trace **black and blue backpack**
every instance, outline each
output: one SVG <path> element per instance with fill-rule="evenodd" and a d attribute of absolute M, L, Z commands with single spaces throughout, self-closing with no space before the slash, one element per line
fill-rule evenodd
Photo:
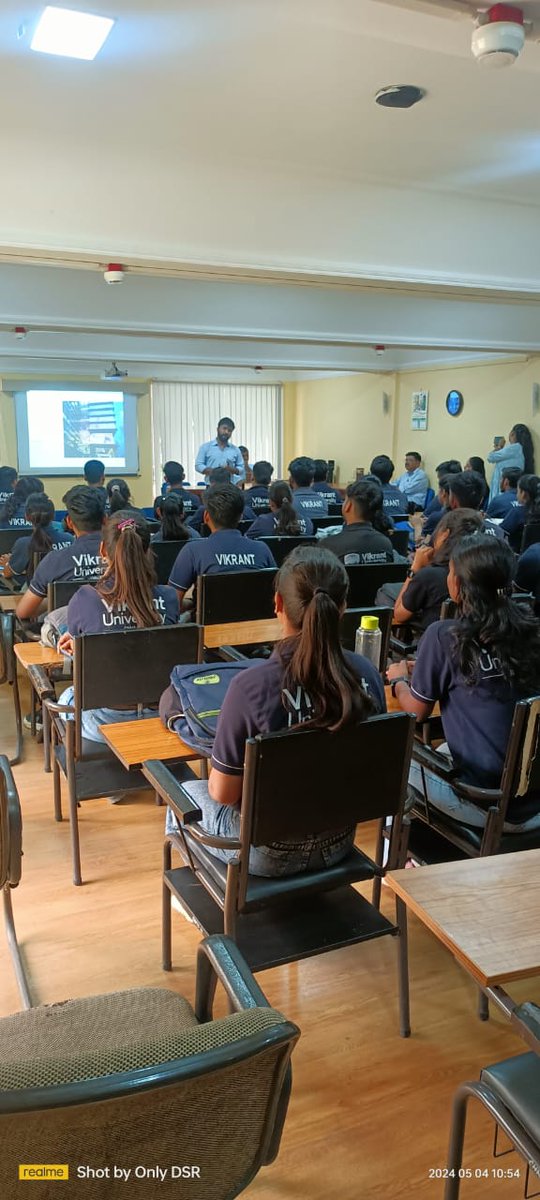
<path fill-rule="evenodd" d="M 170 686 L 162 695 L 159 708 L 161 720 L 168 729 L 175 732 L 187 745 L 201 752 L 201 757 L 211 757 L 218 719 L 225 695 L 233 679 L 242 671 L 253 666 L 248 660 L 240 662 L 222 662 L 178 665 L 172 669 Z"/>

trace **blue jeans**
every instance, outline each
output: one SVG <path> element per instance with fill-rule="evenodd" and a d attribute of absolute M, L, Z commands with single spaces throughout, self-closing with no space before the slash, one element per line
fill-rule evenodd
<path fill-rule="evenodd" d="M 412 761 L 409 773 L 409 784 L 420 796 L 424 797 L 423 773 L 425 780 L 425 789 L 429 803 L 455 820 L 476 828 L 484 828 L 487 814 L 483 814 L 472 804 L 458 796 L 450 784 L 427 769 L 422 772 L 420 766 Z M 504 823 L 503 832 L 516 833 L 540 828 L 540 812 L 521 824 Z M 444 744 L 438 748 L 438 752 L 450 757 L 448 746 Z"/>
<path fill-rule="evenodd" d="M 158 716 L 158 709 L 143 709 L 140 715 L 137 711 L 100 708 L 93 710 L 84 710 L 81 715 L 81 731 L 84 738 L 92 742 L 105 743 L 105 739 L 99 730 L 101 725 L 149 718 Z M 74 698 L 74 686 L 69 686 L 61 695 L 58 702 L 63 705 L 72 705 Z M 72 719 L 69 715 L 67 719 Z"/>
<path fill-rule="evenodd" d="M 249 870 L 251 874 L 268 877 L 281 877 L 332 866 L 344 858 L 354 844 L 355 828 L 308 837 L 303 842 L 277 843 L 263 847 L 250 847 Z M 209 797 L 207 781 L 197 781 L 182 784 L 192 799 L 200 808 L 203 815 L 199 825 L 208 833 L 222 837 L 240 838 L 240 806 L 219 805 Z M 226 863 L 236 856 L 237 851 L 208 847 L 209 852 L 221 861 Z M 166 833 L 178 833 L 178 823 L 172 810 L 168 808 L 166 819 Z"/>

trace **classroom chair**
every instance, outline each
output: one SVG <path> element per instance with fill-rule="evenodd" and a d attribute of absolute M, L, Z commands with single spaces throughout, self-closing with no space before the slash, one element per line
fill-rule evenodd
<path fill-rule="evenodd" d="M 31 1002 L 28 982 L 19 947 L 14 922 L 11 898 L 11 892 L 20 882 L 22 870 L 22 821 L 19 797 L 8 760 L 3 754 L 0 758 L 0 889 L 3 895 L 4 921 L 8 945 L 23 1005 L 27 1009 L 31 1007 Z"/>
<path fill-rule="evenodd" d="M 537 1182 L 540 1170 L 540 1007 L 531 1003 L 524 1003 L 511 1012 L 510 1019 L 515 1031 L 531 1046 L 531 1051 L 507 1059 L 482 1069 L 479 1080 L 461 1084 L 454 1096 L 444 1200 L 459 1200 L 468 1100 L 476 1097 L 495 1121 L 495 1140 L 493 1153 L 496 1161 L 503 1156 L 504 1167 L 508 1165 L 508 1151 L 499 1151 L 497 1145 L 498 1127 L 502 1129 L 526 1165 L 524 1196 L 538 1196 L 537 1186 L 533 1192 L 528 1191 L 529 1176 L 532 1168 Z"/>
<path fill-rule="evenodd" d="M 201 626 L 270 618 L 274 617 L 274 581 L 277 570 L 273 567 L 256 570 L 215 574 L 209 573 L 198 577 L 196 587 L 197 602 L 196 613 L 196 621 Z"/>
<path fill-rule="evenodd" d="M 105 1175 L 77 1183 L 77 1164 L 122 1165 L 131 1172 L 125 1189 L 134 1200 L 176 1200 L 180 1194 L 188 1200 L 231 1200 L 246 1189 L 262 1167 L 272 1162 L 278 1154 L 291 1088 L 291 1055 L 300 1035 L 298 1027 L 272 1008 L 230 938 L 210 937 L 199 943 L 195 1006 L 171 990 L 146 987 L 44 1005 L 0 1020 L 0 1135 L 2 1139 L 3 1200 L 20 1198 L 19 1163 L 69 1164 L 69 1186 L 98 1200 L 119 1194 L 115 1180 Z M 219 981 L 227 994 L 230 1012 L 221 1018 L 213 1017 L 214 991 Z M 41 1181 L 40 1196 L 52 1194 L 52 1182 Z M 139 1163 L 153 1168 L 144 1176 L 134 1174 Z M 159 1176 L 155 1163 L 168 1173 Z"/>
<path fill-rule="evenodd" d="M 0 529 L 0 555 L 10 554 L 17 540 L 31 533 L 30 527 L 20 527 L 15 529 Z"/>
<path fill-rule="evenodd" d="M 372 607 L 375 603 L 377 593 L 384 584 L 389 583 L 403 582 L 407 574 L 408 562 L 371 565 L 357 565 L 349 566 L 345 564 L 349 580 L 348 604 L 351 608 L 362 607 Z"/>
<path fill-rule="evenodd" d="M 258 736 L 246 741 L 240 839 L 209 836 L 199 824 L 201 811 L 180 782 L 158 761 L 143 763 L 143 774 L 176 814 L 181 831 L 165 839 L 163 890 L 163 967 L 171 970 L 171 896 L 176 896 L 203 933 L 224 932 L 234 939 L 254 972 L 388 934 L 397 938 L 400 1024 L 401 1036 L 410 1036 L 405 905 L 398 899 L 396 922 L 391 922 L 352 885 L 381 879 L 385 870 L 354 846 L 337 865 L 274 879 L 249 874 L 249 847 L 302 839 L 308 834 L 336 832 L 377 819 L 381 839 L 383 821 L 388 813 L 394 815 L 388 861 L 390 870 L 406 862 L 408 825 L 403 816 L 414 723 L 412 717 L 401 713 L 376 717 L 333 734 L 321 729 L 302 729 Z M 210 853 L 212 847 L 228 848 L 235 853 L 227 865 Z M 172 869 L 172 847 L 178 851 L 185 865 Z"/>
<path fill-rule="evenodd" d="M 271 552 L 278 567 L 280 567 L 290 552 L 300 546 L 317 545 L 317 540 L 314 536 L 300 535 L 296 536 L 288 535 L 270 535 L 259 539 L 267 545 Z"/>
<path fill-rule="evenodd" d="M 344 525 L 343 517 L 341 515 L 337 516 L 328 515 L 328 516 L 310 518 L 314 527 L 315 532 L 322 529 L 333 528 Z"/>
<path fill-rule="evenodd" d="M 0 684 L 7 683 L 12 689 L 16 737 L 15 754 L 8 759 L 11 766 L 16 765 L 21 761 L 23 750 L 23 734 L 22 717 L 17 669 L 17 662 L 14 651 L 16 624 L 16 612 L 0 612 Z"/>
<path fill-rule="evenodd" d="M 68 787 L 74 884 L 82 884 L 78 816 L 78 807 L 83 800 L 109 796 L 115 792 L 136 790 L 146 786 L 140 771 L 127 771 L 106 744 L 87 740 L 82 734 L 81 717 L 82 711 L 104 707 L 131 710 L 157 705 L 162 693 L 169 684 L 171 671 L 176 664 L 200 662 L 202 631 L 199 626 L 188 624 L 82 636 L 74 638 L 73 673 L 74 701 L 72 706 L 60 705 L 51 693 L 51 682 L 41 667 L 29 667 L 32 683 L 43 702 L 44 720 L 44 739 L 51 737 L 51 758 L 53 766 L 54 806 L 55 820 L 62 821 L 60 774 L 66 777 Z M 188 768 L 181 764 L 174 770 L 184 776 Z"/>
<path fill-rule="evenodd" d="M 173 566 L 180 551 L 186 544 L 186 540 L 182 541 L 172 541 L 156 542 L 151 544 L 151 548 L 154 556 L 157 580 L 157 584 L 168 584 Z"/>

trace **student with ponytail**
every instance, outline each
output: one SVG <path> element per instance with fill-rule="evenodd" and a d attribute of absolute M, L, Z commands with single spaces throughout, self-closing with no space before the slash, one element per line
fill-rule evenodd
<path fill-rule="evenodd" d="M 343 531 L 325 538 L 320 544 L 334 553 L 347 565 L 366 565 L 383 564 L 393 562 L 393 549 L 388 537 L 379 530 L 389 524 L 388 518 L 383 516 L 383 503 L 382 488 L 377 484 L 364 479 L 348 486 L 342 508 L 345 525 Z"/>
<path fill-rule="evenodd" d="M 520 476 L 517 482 L 517 498 L 518 504 L 510 509 L 502 521 L 501 527 L 507 535 L 511 547 L 516 553 L 520 552 L 524 528 L 527 525 L 540 522 L 540 478 L 533 474 L 525 474 Z"/>
<path fill-rule="evenodd" d="M 209 781 L 187 785 L 203 811 L 202 827 L 209 833 L 235 837 L 239 835 L 245 740 L 263 733 L 297 728 L 301 723 L 338 732 L 345 725 L 360 723 L 370 715 L 385 711 L 385 698 L 380 675 L 368 660 L 341 649 L 338 623 L 347 603 L 348 577 L 344 568 L 335 555 L 311 545 L 293 550 L 276 575 L 275 610 L 283 631 L 283 640 L 277 644 L 269 660 L 261 660 L 233 680 L 227 692 L 218 721 Z M 354 842 L 354 828 L 311 837 L 297 844 L 251 848 L 250 872 L 265 876 L 285 875 L 332 865 L 345 856 Z M 210 851 L 222 861 L 228 861 L 234 852 L 217 849 Z M 167 831 L 176 831 L 175 817 L 168 811 Z M 160 708 L 164 716 L 165 692 Z"/>
<path fill-rule="evenodd" d="M 293 506 L 293 496 L 290 486 L 284 481 L 276 481 L 270 485 L 268 496 L 270 512 L 257 517 L 246 533 L 249 538 L 257 538 L 267 536 L 286 536 L 313 535 L 314 527 L 311 519 L 305 513 L 298 510 Z"/>
<path fill-rule="evenodd" d="M 108 510 L 109 514 L 112 515 L 120 510 L 138 513 L 141 512 L 131 502 L 131 495 L 129 487 L 126 481 L 118 477 L 110 479 L 106 486 Z"/>
<path fill-rule="evenodd" d="M 69 602 L 67 613 L 68 632 L 59 639 L 58 648 L 61 653 L 73 653 L 73 638 L 80 635 L 103 633 L 174 624 L 178 621 L 179 609 L 177 597 L 173 588 L 155 583 L 154 560 L 150 547 L 150 533 L 146 520 L 138 514 L 127 510 L 118 512 L 108 519 L 104 527 L 101 554 L 107 564 L 105 572 L 95 587 L 88 585 L 81 586 Z M 109 722 L 134 719 L 138 714 L 119 710 L 100 709 L 83 713 L 83 735 L 93 741 L 104 741 L 98 726 Z M 71 703 L 73 689 L 67 689 L 61 703 Z M 148 710 L 145 715 L 155 716 L 155 712 Z"/>
<path fill-rule="evenodd" d="M 515 557 L 506 543 L 479 533 L 465 538 L 454 548 L 449 564 L 448 589 L 458 608 L 458 619 L 435 622 L 424 632 L 409 683 L 402 663 L 390 665 L 387 674 L 401 708 L 423 721 L 429 717 L 435 704 L 439 702 L 446 746 L 440 750 L 451 758 L 460 780 L 479 789 L 499 787 L 516 701 L 540 693 L 540 625 L 533 615 L 511 597 Z M 471 826 L 482 827 L 485 821 L 476 808 L 458 797 L 449 783 L 412 762 L 409 783 L 422 795 L 424 778 L 429 802 L 450 816 Z M 534 793 L 512 799 L 507 814 L 506 831 L 540 827 L 540 795 Z"/>
<path fill-rule="evenodd" d="M 70 533 L 60 532 L 54 523 L 55 512 L 53 502 L 41 491 L 29 495 L 26 503 L 25 514 L 27 521 L 32 525 L 32 533 L 27 536 L 23 536 L 16 541 L 10 556 L 6 556 L 5 577 L 12 578 L 21 585 L 31 580 L 34 572 L 34 555 L 39 554 L 42 558 L 52 550 L 60 550 L 75 540 Z"/>
<path fill-rule="evenodd" d="M 19 478 L 12 493 L 5 502 L 0 509 L 0 528 L 29 528 L 30 524 L 25 515 L 26 503 L 29 496 L 35 493 L 44 491 L 43 482 L 36 477 L 24 476 Z"/>
<path fill-rule="evenodd" d="M 156 515 L 161 522 L 161 529 L 152 536 L 152 542 L 185 541 L 191 538 L 200 539 L 200 534 L 193 528 L 186 524 L 184 520 L 185 514 L 184 502 L 179 492 L 171 491 L 162 499 L 157 500 L 155 509 Z"/>

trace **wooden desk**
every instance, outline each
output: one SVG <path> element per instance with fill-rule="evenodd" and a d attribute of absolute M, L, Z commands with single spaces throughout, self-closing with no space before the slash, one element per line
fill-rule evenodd
<path fill-rule="evenodd" d="M 38 642 L 14 643 L 14 652 L 18 660 L 26 670 L 31 665 L 39 665 L 47 670 L 56 667 L 62 667 L 64 662 L 64 657 L 51 647 L 45 646 Z"/>
<path fill-rule="evenodd" d="M 146 760 L 155 759 L 165 762 L 195 760 L 201 757 L 200 753 L 185 745 L 176 734 L 165 729 L 160 717 L 101 725 L 100 730 L 108 744 L 124 767 L 129 770 L 138 770 Z"/>
<path fill-rule="evenodd" d="M 279 622 L 277 618 L 204 626 L 203 636 L 204 646 L 208 648 L 217 648 L 224 645 L 233 646 L 255 643 L 273 642 L 279 640 L 282 636 L 282 630 Z"/>
<path fill-rule="evenodd" d="M 0 595 L 0 612 L 10 612 L 15 611 L 22 595 L 19 593 L 6 594 L 8 593 Z"/>
<path fill-rule="evenodd" d="M 540 940 L 538 934 L 540 906 L 540 849 L 427 866 L 412 870 L 401 870 L 387 874 L 386 879 L 390 887 L 450 951 L 482 988 L 491 988 L 540 973 Z"/>

